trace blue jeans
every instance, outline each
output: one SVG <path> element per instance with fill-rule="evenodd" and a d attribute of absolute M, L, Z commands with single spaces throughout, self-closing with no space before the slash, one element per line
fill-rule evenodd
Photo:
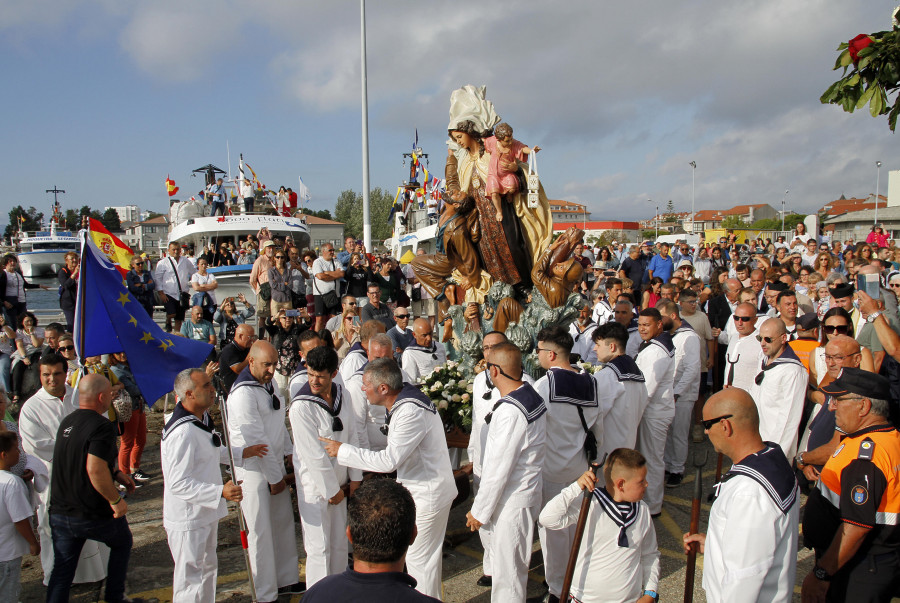
<path fill-rule="evenodd" d="M 0 387 L 2 387 L 4 391 L 8 393 L 11 391 L 10 370 L 12 361 L 10 356 L 0 352 Z"/>
<path fill-rule="evenodd" d="M 212 204 L 212 210 L 210 215 L 213 216 L 220 212 L 223 217 L 226 213 L 225 209 L 225 205 L 224 201 L 214 201 Z"/>
<path fill-rule="evenodd" d="M 126 574 L 133 541 L 126 517 L 103 519 L 84 519 L 55 514 L 50 514 L 50 523 L 52 534 L 54 558 L 54 565 L 48 584 L 46 601 L 64 603 L 68 601 L 70 589 L 85 540 L 90 539 L 106 544 L 111 550 L 108 564 L 105 599 L 108 603 L 118 603 L 124 599 Z"/>

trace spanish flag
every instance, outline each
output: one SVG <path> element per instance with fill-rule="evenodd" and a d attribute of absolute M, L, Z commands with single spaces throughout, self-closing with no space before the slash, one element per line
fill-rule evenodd
<path fill-rule="evenodd" d="M 165 182 L 167 188 L 168 196 L 171 197 L 178 193 L 179 187 L 175 186 L 175 182 L 168 175 Z"/>
<path fill-rule="evenodd" d="M 123 277 L 124 277 L 131 268 L 131 260 L 134 254 L 133 250 L 107 230 L 100 221 L 90 217 L 89 226 L 89 231 L 92 240 L 97 247 L 116 268 Z"/>

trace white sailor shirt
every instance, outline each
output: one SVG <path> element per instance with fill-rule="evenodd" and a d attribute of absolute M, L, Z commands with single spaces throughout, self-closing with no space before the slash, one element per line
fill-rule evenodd
<path fill-rule="evenodd" d="M 685 322 L 671 335 L 675 349 L 675 354 L 674 358 L 676 367 L 674 377 L 674 394 L 679 400 L 695 402 L 699 397 L 701 348 L 702 343 L 700 338 L 690 325 Z"/>
<path fill-rule="evenodd" d="M 642 341 L 637 326 L 630 326 L 628 329 L 628 337 L 625 354 L 633 358 L 637 355 Z"/>
<path fill-rule="evenodd" d="M 358 341 L 352 345 L 339 367 L 339 374 L 345 382 L 352 375 L 363 367 L 368 361 L 367 352 Z"/>
<path fill-rule="evenodd" d="M 750 392 L 757 406 L 759 414 L 759 433 L 763 440 L 778 443 L 788 458 L 794 458 L 797 452 L 799 426 L 802 416 L 809 380 L 808 372 L 790 347 L 786 345 L 781 355 L 765 364 L 766 356 L 760 351 L 759 363 L 760 370 L 757 374 Z"/>
<path fill-rule="evenodd" d="M 674 396 L 675 352 L 671 337 L 668 333 L 663 332 L 658 336 L 642 344 L 635 360 L 644 377 L 648 395 L 648 403 L 643 415 L 653 418 L 673 418 L 675 413 Z"/>
<path fill-rule="evenodd" d="M 487 434 L 485 418 L 501 397 L 499 391 L 490 380 L 489 373 L 486 369 L 474 378 L 473 387 L 472 423 L 467 451 L 468 460 L 473 463 L 473 475 L 480 481 L 483 454 L 486 444 Z M 527 373 L 523 372 L 522 379 L 533 386 L 534 381 Z"/>
<path fill-rule="evenodd" d="M 301 360 L 289 380 L 288 390 L 290 398 L 288 402 L 288 410 L 293 399 L 299 392 L 302 387 L 308 382 L 308 370 L 305 363 Z M 333 379 L 333 383 L 344 386 L 344 381 L 339 371 Z"/>
<path fill-rule="evenodd" d="M 345 393 L 349 394 L 358 430 L 361 448 L 376 451 L 384 450 L 387 445 L 387 437 L 380 431 L 385 422 L 386 410 L 382 406 L 370 404 L 362 389 L 362 377 L 366 364 L 348 378 L 344 384 Z M 403 383 L 409 383 L 413 382 L 401 367 L 401 372 Z M 334 381 L 339 384 L 339 374 Z"/>
<path fill-rule="evenodd" d="M 750 392 L 754 384 L 754 380 L 759 370 L 759 357 L 761 353 L 761 344 L 756 338 L 759 330 L 755 331 L 746 337 L 735 337 L 730 340 L 726 352 L 723 383 Z"/>
<path fill-rule="evenodd" d="M 597 359 L 592 336 L 598 325 L 591 321 L 582 332 L 578 330 L 577 321 L 571 324 L 569 328 L 569 334 L 572 336 L 574 344 L 571 352 L 579 354 L 582 361 L 592 364 L 597 364 Z"/>
<path fill-rule="evenodd" d="M 638 428 L 649 399 L 643 374 L 632 357 L 624 355 L 611 359 L 600 371 L 593 374 L 599 393 L 610 398 L 609 410 L 604 417 L 603 428 L 603 436 L 599 452 L 600 457 L 618 448 L 635 448 Z"/>
<path fill-rule="evenodd" d="M 401 364 L 403 368 L 414 382 L 421 377 L 426 377 L 437 367 L 445 364 L 447 360 L 447 356 L 445 348 L 443 344 L 439 342 L 432 342 L 432 346 L 427 348 L 414 344 L 409 345 L 404 351 L 401 357 Z"/>
<path fill-rule="evenodd" d="M 607 299 L 602 299 L 594 306 L 591 317 L 592 321 L 598 325 L 606 324 L 609 321 L 614 319 L 614 311 Z"/>

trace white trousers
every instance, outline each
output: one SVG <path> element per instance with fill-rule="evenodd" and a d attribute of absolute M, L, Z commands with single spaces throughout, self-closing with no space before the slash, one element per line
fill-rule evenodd
<path fill-rule="evenodd" d="M 217 560 L 216 556 L 218 521 L 209 525 L 189 530 L 167 530 L 167 539 L 174 563 L 173 592 L 172 603 L 214 602 L 216 592 Z"/>
<path fill-rule="evenodd" d="M 318 495 L 310 495 L 299 488 L 298 493 L 298 504 L 303 534 L 303 540 L 306 553 L 306 584 L 308 588 L 320 580 L 330 575 L 341 573 L 347 568 L 349 544 L 346 534 L 347 520 L 346 499 L 336 505 L 332 505 Z"/>
<path fill-rule="evenodd" d="M 258 472 L 236 468 L 238 479 L 242 481 L 243 499 L 240 504 L 247 524 L 250 560 L 258 601 L 273 601 L 277 599 L 277 588 L 297 583 L 299 579 L 299 561 L 296 543 L 294 519 L 289 488 L 274 496 L 270 494 L 265 476 Z"/>
<path fill-rule="evenodd" d="M 642 418 L 638 429 L 637 448 L 645 456 L 647 463 L 647 476 L 648 486 L 643 499 L 647 504 L 651 514 L 657 514 L 661 512 L 664 493 L 664 453 L 667 435 L 669 427 L 673 420 L 673 416 L 663 417 L 649 417 L 645 414 Z"/>
<path fill-rule="evenodd" d="M 417 537 L 408 550 L 406 560 L 408 574 L 417 580 L 416 590 L 424 594 L 441 600 L 442 564 L 442 550 L 451 504 L 449 502 L 445 507 L 436 511 L 426 512 L 417 509 L 416 514 Z"/>
<path fill-rule="evenodd" d="M 81 552 L 73 582 L 75 584 L 98 582 L 106 578 L 110 549 L 104 544 L 91 540 L 86 540 Z M 50 485 L 44 491 L 37 494 L 38 503 L 36 512 L 38 523 L 38 534 L 41 546 L 40 560 L 44 574 L 43 583 L 47 587 L 54 565 L 54 556 L 49 514 Z"/>
<path fill-rule="evenodd" d="M 491 545 L 493 524 L 485 524 L 477 531 L 484 551 L 483 558 L 483 574 L 488 577 L 492 576 Z M 480 486 L 480 476 L 473 475 L 473 498 L 478 493 Z"/>
<path fill-rule="evenodd" d="M 570 552 L 575 533 L 575 525 L 560 530 L 549 530 L 539 525 L 538 530 L 541 546 L 545 571 L 545 578 L 548 585 L 550 594 L 559 597 L 561 591 Z M 541 509 L 553 498 L 570 484 L 558 484 L 551 482 L 543 481 Z"/>
<path fill-rule="evenodd" d="M 492 582 L 491 599 L 492 603 L 524 603 L 526 598 L 528 574 L 531 553 L 535 519 L 539 509 L 508 507 L 503 506 L 494 512 L 493 531 L 491 540 L 492 558 Z"/>
<path fill-rule="evenodd" d="M 675 405 L 675 416 L 669 428 L 665 447 L 664 460 L 665 470 L 671 473 L 684 474 L 688 450 L 688 441 L 690 434 L 693 411 L 696 401 L 683 398 L 679 398 Z"/>

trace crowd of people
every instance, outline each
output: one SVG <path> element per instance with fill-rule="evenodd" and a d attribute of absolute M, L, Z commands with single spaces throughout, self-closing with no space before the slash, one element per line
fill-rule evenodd
<path fill-rule="evenodd" d="M 387 258 L 371 257 L 350 238 L 341 254 L 326 244 L 318 255 L 264 235 L 250 281 L 260 300 L 256 308 L 244 298 L 217 300 L 215 279 L 205 268 L 236 260 L 227 244 L 192 261 L 174 244 L 150 275 L 138 257 L 127 280 L 134 296 L 163 292 L 173 330 L 220 347 L 205 367 L 184 369 L 173 384 L 178 402 L 162 433 L 163 521 L 174 563 L 173 600 L 180 601 L 215 600 L 217 529 L 230 501 L 239 502 L 247 525 L 250 569 L 259 602 L 306 591 L 305 599 L 355 600 L 362 591 L 373 600 L 431 601 L 441 599 L 442 549 L 451 506 L 471 503 L 465 520 L 485 548 L 480 586 L 490 586 L 492 601 L 525 601 L 534 532 L 541 543 L 548 601 L 559 601 L 584 492 L 591 500 L 570 590 L 571 601 L 658 601 L 660 558 L 654 521 L 663 511 L 664 490 L 682 484 L 689 447 L 707 438 L 732 464 L 718 483 L 706 533 L 685 534 L 684 548 L 705 553 L 703 585 L 709 601 L 791 601 L 800 542 L 815 552 L 815 566 L 800 584 L 804 601 L 889 601 L 900 588 L 897 517 L 900 513 L 900 328 L 895 291 L 900 281 L 887 238 L 857 245 L 821 242 L 800 225 L 789 241 L 702 241 L 694 248 L 685 243 L 573 249 L 585 269 L 579 288 L 585 306 L 571 326 L 543 325 L 533 352 L 545 374 L 535 381 L 523 369 L 523 351 L 498 331 L 482 333 L 483 358 L 473 385 L 472 427 L 466 452 L 449 449 L 437 406 L 416 381 L 447 362 L 447 351 L 436 335 L 434 301 L 415 293 L 416 277 Z M 0 514 L 0 594 L 16 593 L 22 555 L 40 553 L 50 601 L 66 600 L 71 583 L 107 577 L 105 601 L 123 601 L 131 545 L 126 497 L 152 476 L 140 468 L 146 429 L 145 407 L 123 355 L 89 360 L 74 391 L 71 338 L 61 324 L 38 335 L 33 320 L 22 344 L 25 358 L 40 365 L 41 390 L 23 404 L 19 421 L 0 426 L 0 490 L 8 511 Z M 113 398 L 127 391 L 134 412 L 116 428 Z M 470 503 L 457 498 L 470 474 L 475 494 Z M 604 460 L 600 475 L 585 470 L 590 460 Z M 297 571 L 301 544 L 305 552 L 305 582 Z M 232 465 L 233 478 L 223 482 L 221 464 Z M 800 539 L 801 493 L 808 494 Z M 301 522 L 302 543 L 295 538 L 295 509 Z M 218 425 L 210 413 L 221 399 Z"/>

